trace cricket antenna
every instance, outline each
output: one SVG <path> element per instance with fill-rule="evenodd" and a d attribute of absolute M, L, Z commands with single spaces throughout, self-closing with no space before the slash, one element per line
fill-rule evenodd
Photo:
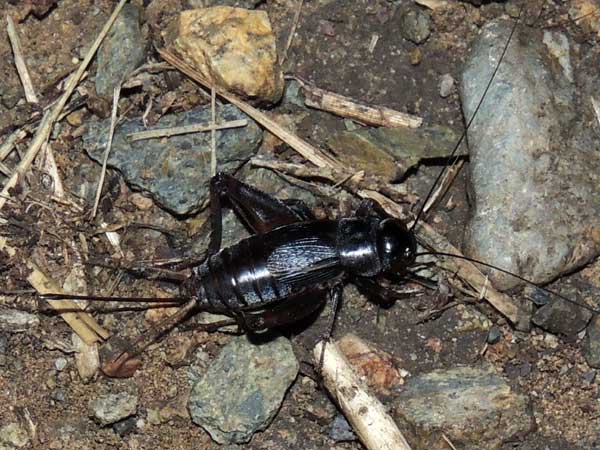
<path fill-rule="evenodd" d="M 187 297 L 169 297 L 165 298 L 153 297 L 118 297 L 104 296 L 84 295 L 53 293 L 46 294 L 39 294 L 40 298 L 48 301 L 57 300 L 85 300 L 105 302 L 111 302 L 115 301 L 126 302 L 136 302 L 159 303 L 182 304 L 190 299 Z"/>
<path fill-rule="evenodd" d="M 448 168 L 454 165 L 459 158 L 455 155 L 465 138 L 469 129 L 484 101 L 506 54 L 509 46 L 515 33 L 521 17 L 525 5 L 522 5 L 512 27 L 511 31 L 502 51 L 499 59 L 480 99 L 471 117 L 468 121 L 460 137 L 456 143 L 448 159 L 453 160 L 449 166 L 444 166 L 440 171 L 423 202 L 409 231 L 413 231 L 424 213 L 425 208 L 446 171 L 449 170 Z"/>
<path fill-rule="evenodd" d="M 510 276 L 546 293 L 556 297 L 564 301 L 582 308 L 588 310 L 593 313 L 600 314 L 600 310 L 592 307 L 584 303 L 579 302 L 550 289 L 541 286 L 521 276 L 507 270 L 471 257 L 450 253 L 434 251 L 429 251 L 427 252 L 420 252 L 415 254 L 416 257 L 430 255 L 434 256 L 451 257 L 468 261 L 474 264 L 494 270 Z M 528 300 L 533 301 L 529 297 Z"/>

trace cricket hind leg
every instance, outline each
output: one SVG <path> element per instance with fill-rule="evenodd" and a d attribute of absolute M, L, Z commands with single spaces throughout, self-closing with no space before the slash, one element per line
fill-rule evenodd
<path fill-rule="evenodd" d="M 220 172 L 212 178 L 210 188 L 210 207 L 212 231 L 209 246 L 209 256 L 219 251 L 222 239 L 222 217 L 223 201 L 224 199 L 235 213 L 248 227 L 254 234 L 263 234 L 280 226 L 287 225 L 307 220 L 313 217 L 309 209 L 298 200 L 282 201 L 238 180 L 234 177 Z"/>

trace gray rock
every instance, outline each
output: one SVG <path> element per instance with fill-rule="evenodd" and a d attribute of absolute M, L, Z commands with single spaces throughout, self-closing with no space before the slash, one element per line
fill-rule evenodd
<path fill-rule="evenodd" d="M 430 15 L 420 9 L 410 8 L 403 12 L 400 21 L 400 30 L 404 38 L 416 44 L 420 44 L 426 41 L 430 34 L 431 20 Z"/>
<path fill-rule="evenodd" d="M 0 308 L 0 330 L 13 333 L 24 332 L 40 325 L 39 319 L 36 315 L 21 311 L 5 308 Z"/>
<path fill-rule="evenodd" d="M 144 61 L 146 45 L 140 27 L 140 14 L 138 8 L 132 4 L 126 4 L 111 29 L 111 30 L 98 51 L 98 63 L 95 81 L 96 91 L 98 95 L 112 98 L 114 88 L 130 73 Z"/>
<path fill-rule="evenodd" d="M 224 347 L 215 362 L 192 388 L 188 405 L 193 421 L 204 428 L 217 443 L 244 443 L 249 441 L 254 433 L 267 427 L 277 412 L 287 390 L 297 375 L 299 366 L 289 341 L 282 337 L 260 344 L 251 343 L 245 335 L 233 339 L 228 345 Z"/>
<path fill-rule="evenodd" d="M 445 98 L 452 94 L 454 90 L 455 81 L 451 74 L 445 74 L 440 78 L 439 91 L 441 98 Z"/>
<path fill-rule="evenodd" d="M 409 379 L 405 389 L 394 402 L 396 421 L 413 447 L 435 450 L 448 449 L 448 444 L 443 438 L 444 434 L 458 448 L 465 450 L 485 449 L 490 450 L 500 449 L 503 443 L 518 435 L 525 434 L 533 430 L 535 423 L 526 396 L 515 393 L 490 364 L 480 367 L 463 367 L 447 370 L 438 370 Z"/>
<path fill-rule="evenodd" d="M 595 368 L 600 368 L 600 316 L 596 315 L 591 322 L 587 330 L 586 342 L 584 356 L 589 366 Z"/>
<path fill-rule="evenodd" d="M 90 416 L 92 417 L 103 426 L 109 425 L 120 421 L 136 413 L 138 401 L 138 396 L 127 392 L 111 393 L 100 396 L 89 403 Z"/>
<path fill-rule="evenodd" d="M 488 344 L 493 345 L 500 341 L 502 337 L 502 333 L 500 329 L 497 325 L 492 325 L 489 330 L 488 333 L 486 340 Z"/>
<path fill-rule="evenodd" d="M 358 439 L 353 430 L 351 426 L 343 415 L 338 414 L 335 418 L 331 426 L 329 437 L 336 442 L 345 442 L 354 441 Z"/>
<path fill-rule="evenodd" d="M 565 336 L 575 338 L 578 333 L 585 328 L 592 316 L 591 312 L 572 303 L 556 298 L 536 311 L 532 318 L 533 323 L 545 330 L 551 333 Z"/>
<path fill-rule="evenodd" d="M 126 136 L 144 129 L 141 118 L 124 122 L 115 132 L 108 164 L 120 171 L 132 186 L 146 192 L 164 208 L 176 214 L 183 215 L 196 211 L 208 197 L 210 174 L 210 133 L 197 133 L 175 136 L 165 139 L 154 139 L 132 142 Z M 231 172 L 236 170 L 255 153 L 262 139 L 262 133 L 257 124 L 231 105 L 218 108 L 219 119 L 224 121 L 246 119 L 250 122 L 246 127 L 217 131 L 217 162 L 219 171 Z M 100 163 L 102 159 L 107 140 L 109 120 L 91 124 L 84 137 L 86 149 L 91 158 Z M 208 123 L 211 117 L 209 108 L 197 108 L 186 112 L 165 116 L 158 122 L 156 128 Z"/>
<path fill-rule="evenodd" d="M 577 107 L 575 86 L 568 78 L 568 41 L 554 37 L 550 50 L 544 43 L 541 32 L 522 28 L 512 42 L 483 104 L 469 131 L 471 149 L 470 180 L 474 208 L 466 230 L 465 250 L 468 255 L 511 271 L 539 283 L 548 282 L 559 275 L 580 266 L 600 252 L 600 241 L 592 238 L 600 226 L 600 196 L 597 187 L 600 182 L 599 140 L 577 136 L 583 126 L 577 123 L 591 120 L 588 111 Z M 512 26 L 511 22 L 499 20 L 484 26 L 466 65 L 461 82 L 461 94 L 465 116 L 471 117 L 495 68 Z M 498 288 L 508 288 L 518 285 L 519 281 L 507 275 L 492 273 L 492 280 Z M 560 58 L 556 58 L 558 46 L 562 49 Z"/>
<path fill-rule="evenodd" d="M 21 426 L 17 423 L 10 423 L 5 425 L 0 428 L 0 447 L 3 443 L 10 448 L 25 448 L 29 443 L 29 437 L 27 431 Z"/>

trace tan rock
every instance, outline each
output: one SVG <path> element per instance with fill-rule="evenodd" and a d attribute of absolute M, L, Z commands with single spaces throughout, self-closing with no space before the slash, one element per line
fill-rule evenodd
<path fill-rule="evenodd" d="M 276 42 L 268 16 L 264 11 L 249 10 L 224 6 L 205 8 L 185 11 L 168 27 L 165 38 L 170 51 L 175 52 L 204 75 L 208 79 L 228 91 L 249 98 L 272 102 L 279 101 L 283 92 L 283 76 L 277 60 Z"/>

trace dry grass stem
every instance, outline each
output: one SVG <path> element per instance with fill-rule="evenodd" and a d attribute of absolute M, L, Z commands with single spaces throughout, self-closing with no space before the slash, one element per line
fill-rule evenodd
<path fill-rule="evenodd" d="M 304 0 L 299 0 L 299 3 L 295 13 L 286 44 L 282 53 L 281 58 L 280 64 L 283 65 L 287 57 L 287 54 L 292 43 L 296 32 L 304 2 Z"/>
<path fill-rule="evenodd" d="M 16 142 L 24 138 L 27 134 L 23 129 L 19 129 L 14 132 L 10 135 L 8 137 L 5 141 L 0 147 L 0 161 L 3 161 L 11 152 L 14 149 Z"/>
<path fill-rule="evenodd" d="M 0 193 L 0 211 L 4 206 L 9 198 L 10 199 L 9 191 L 16 186 L 20 176 L 27 172 L 42 146 L 47 140 L 55 123 L 59 117 L 82 76 L 89 65 L 93 57 L 122 9 L 128 0 L 121 0 L 117 5 L 79 67 L 76 73 L 70 77 L 65 87 L 65 91 L 53 108 L 46 112 L 30 145 L 15 171 L 5 185 Z"/>
<path fill-rule="evenodd" d="M 421 126 L 423 119 L 417 116 L 397 111 L 383 106 L 371 105 L 365 105 L 347 97 L 312 86 L 299 80 L 303 88 L 305 99 L 305 104 L 310 107 L 332 113 L 341 117 L 352 119 L 368 125 L 377 126 L 382 126 L 392 128 L 404 127 L 415 128 Z"/>
<path fill-rule="evenodd" d="M 377 44 L 379 39 L 379 35 L 376 33 L 374 33 L 371 37 L 368 48 L 368 52 L 372 54 Z"/>
<path fill-rule="evenodd" d="M 4 163 L 0 162 L 0 173 L 1 173 L 7 177 L 10 177 L 12 170 L 7 166 Z"/>
<path fill-rule="evenodd" d="M 453 183 L 456 177 L 462 168 L 464 164 L 464 160 L 459 160 L 451 165 L 445 172 L 434 192 L 429 199 L 423 208 L 423 214 L 427 214 L 432 207 L 444 196 L 450 187 Z"/>
<path fill-rule="evenodd" d="M 591 102 L 595 113 L 599 124 L 600 124 L 600 101 L 599 101 L 593 97 L 591 97 Z"/>
<path fill-rule="evenodd" d="M 341 164 L 331 157 L 297 136 L 274 121 L 266 115 L 246 102 L 234 95 L 229 93 L 218 87 L 215 87 L 217 94 L 237 107 L 277 137 L 299 153 L 303 157 L 317 166 L 321 168 L 326 167 L 333 167 L 340 170 L 343 168 Z M 207 80 L 195 69 L 171 53 L 165 50 L 157 50 L 162 57 L 183 73 L 206 88 L 210 88 L 212 84 Z"/>
<path fill-rule="evenodd" d="M 38 103 L 38 99 L 36 94 L 24 59 L 18 34 L 15 28 L 14 22 L 11 16 L 7 14 L 6 18 L 7 22 L 7 31 L 13 51 L 14 59 L 18 74 L 22 84 L 27 102 L 32 103 Z"/>
<path fill-rule="evenodd" d="M 71 327 L 84 342 L 89 345 L 106 339 L 111 335 L 108 331 L 101 327 L 89 313 L 85 312 L 79 304 L 72 300 L 54 300 L 47 303 L 53 308 L 59 312 L 61 316 Z M 43 273 L 32 261 L 28 261 L 27 265 L 32 271 L 26 280 L 34 287 L 39 294 L 56 293 L 61 293 L 62 291 L 56 282 Z"/>
<path fill-rule="evenodd" d="M 364 446 L 370 450 L 410 450 L 411 448 L 393 420 L 388 414 L 385 408 L 375 396 L 371 394 L 365 384 L 361 381 L 335 343 L 320 341 L 313 350 L 313 357 L 316 364 L 320 364 L 322 355 L 322 369 L 323 383 L 350 423 Z"/>
<path fill-rule="evenodd" d="M 129 134 L 128 136 L 133 142 L 143 140 L 156 138 L 169 137 L 177 135 L 211 131 L 214 130 L 222 130 L 247 126 L 248 122 L 245 118 L 244 119 L 236 120 L 213 124 L 198 124 L 183 126 L 148 130 Z"/>
<path fill-rule="evenodd" d="M 92 220 L 96 215 L 106 174 L 108 160 L 112 144 L 115 129 L 117 122 L 118 104 L 120 97 L 121 84 L 119 82 L 113 91 L 113 102 L 111 116 L 111 120 L 107 142 L 107 145 L 103 157 L 103 161 L 94 203 L 92 210 L 91 216 Z"/>

